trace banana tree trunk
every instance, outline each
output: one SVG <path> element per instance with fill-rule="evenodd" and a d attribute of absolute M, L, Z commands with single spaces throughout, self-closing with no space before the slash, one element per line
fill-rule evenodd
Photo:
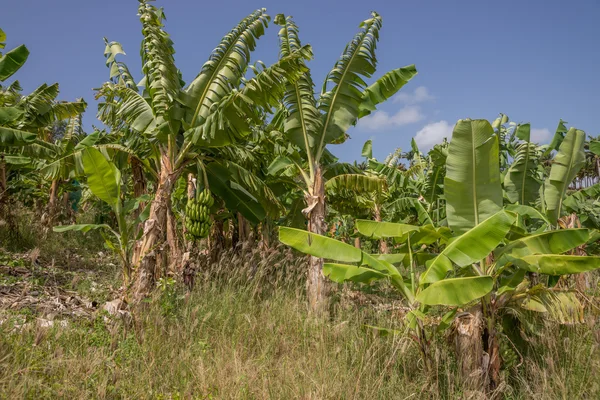
<path fill-rule="evenodd" d="M 154 199 L 151 204 L 149 217 L 144 224 L 142 236 L 135 246 L 131 263 L 138 268 L 133 287 L 133 301 L 141 301 L 153 288 L 156 280 L 161 274 L 157 267 L 168 253 L 172 263 L 176 258 L 178 247 L 168 241 L 169 215 L 171 207 L 171 195 L 179 173 L 173 170 L 171 160 L 164 154 L 161 159 L 161 169 Z"/>
<path fill-rule="evenodd" d="M 388 252 L 388 248 L 386 240 L 383 237 L 379 242 L 379 252 L 382 254 L 387 254 Z M 376 202 L 375 204 L 374 213 L 374 217 L 375 221 L 380 222 L 382 221 L 381 216 L 380 207 Z"/>
<path fill-rule="evenodd" d="M 261 246 L 263 250 L 268 250 L 271 246 L 271 240 L 272 224 L 271 220 L 268 216 L 261 224 Z"/>
<path fill-rule="evenodd" d="M 5 209 L 5 205 L 7 197 L 7 183 L 6 168 L 6 164 L 4 160 L 2 155 L 0 155 L 0 218 L 4 218 Z"/>
<path fill-rule="evenodd" d="M 147 182 L 144 174 L 142 165 L 139 159 L 135 157 L 132 157 L 130 162 L 132 171 L 134 197 L 137 198 L 147 193 Z M 145 203 L 140 203 L 138 210 L 134 211 L 134 216 L 136 217 L 142 212 L 145 207 Z"/>
<path fill-rule="evenodd" d="M 177 228 L 176 219 L 174 214 L 170 205 L 167 209 L 167 241 L 169 252 L 169 259 L 171 270 L 176 271 L 183 266 L 179 263 L 181 256 L 181 248 L 179 238 L 177 234 Z"/>
<path fill-rule="evenodd" d="M 481 390 L 484 385 L 484 379 L 486 367 L 484 365 L 484 358 L 482 341 L 483 329 L 483 320 L 481 311 L 478 307 L 467 312 L 461 313 L 456 318 L 454 324 L 454 346 L 458 361 L 460 373 L 463 381 L 462 384 L 466 390 Z"/>
<path fill-rule="evenodd" d="M 52 225 L 54 219 L 58 208 L 58 197 L 59 181 L 55 179 L 56 180 L 52 180 L 49 196 L 48 209 L 48 217 L 47 221 L 48 225 Z"/>
<path fill-rule="evenodd" d="M 326 213 L 325 197 L 324 180 L 321 168 L 319 166 L 315 171 L 315 178 L 311 189 L 305 199 L 308 206 L 305 211 L 308 218 L 308 230 L 309 232 L 321 235 L 326 232 L 326 225 L 325 221 Z M 327 281 L 323 273 L 323 259 L 313 256 L 309 256 L 309 267 L 307 279 L 307 294 L 310 312 L 321 313 L 327 310 L 328 304 L 328 286 Z"/>
<path fill-rule="evenodd" d="M 243 243 L 247 242 L 250 238 L 251 227 L 247 220 L 243 217 L 241 213 L 237 212 L 238 222 L 238 230 L 239 230 L 238 234 L 239 240 Z"/>

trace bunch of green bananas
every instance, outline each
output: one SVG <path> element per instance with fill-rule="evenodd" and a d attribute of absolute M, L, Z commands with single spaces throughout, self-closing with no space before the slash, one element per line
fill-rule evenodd
<path fill-rule="evenodd" d="M 194 238 L 203 238 L 208 236 L 210 229 L 210 208 L 213 204 L 214 200 L 209 190 L 205 190 L 198 195 L 196 199 L 189 200 L 186 207 L 186 227 L 189 234 Z"/>

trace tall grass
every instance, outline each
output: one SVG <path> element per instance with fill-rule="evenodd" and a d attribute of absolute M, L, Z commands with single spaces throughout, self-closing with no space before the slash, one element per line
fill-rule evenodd
<path fill-rule="evenodd" d="M 15 331 L 10 317 L 0 325 L 0 398 L 143 399 L 434 399 L 481 398 L 481 394 L 462 392 L 452 350 L 443 336 L 432 342 L 435 364 L 433 373 L 427 376 L 412 340 L 404 335 L 379 336 L 365 325 L 400 328 L 401 320 L 397 315 L 344 301 L 337 302 L 329 319 L 315 319 L 308 316 L 303 295 L 301 270 L 305 260 L 281 249 L 260 257 L 256 249 L 248 248 L 239 252 L 226 252 L 218 263 L 202 265 L 194 291 L 188 295 L 171 285 L 164 285 L 145 309 L 137 311 L 131 320 L 123 320 L 100 313 L 91 321 L 73 320 L 67 327 L 41 328 L 33 324 Z M 498 390 L 497 397 L 513 399 L 600 398 L 598 339 L 598 326 L 591 324 L 568 328 L 548 325 L 531 341 L 531 349 L 520 366 L 505 373 L 505 384 Z"/>

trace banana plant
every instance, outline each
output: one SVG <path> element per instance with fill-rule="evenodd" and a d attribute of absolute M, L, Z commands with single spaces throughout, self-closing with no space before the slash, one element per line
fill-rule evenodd
<path fill-rule="evenodd" d="M 115 63 L 115 56 L 124 53 L 119 43 L 109 42 L 105 53 L 111 69 L 111 81 L 104 84 L 98 94 L 105 99 L 104 118 L 112 124 L 122 124 L 150 142 L 159 165 L 155 197 L 151 204 L 150 215 L 144 228 L 144 233 L 133 251 L 132 265 L 138 266 L 139 279 L 133 290 L 139 300 L 155 286 L 152 278 L 156 264 L 148 255 L 160 243 L 165 242 L 173 262 L 178 258 L 178 246 L 166 236 L 168 216 L 171 211 L 170 199 L 176 183 L 187 167 L 198 163 L 207 148 L 228 146 L 242 140 L 251 133 L 253 125 L 262 125 L 265 113 L 279 105 L 286 84 L 297 79 L 305 69 L 302 59 L 310 57 L 310 47 L 304 47 L 288 57 L 283 57 L 272 66 L 254 68 L 256 75 L 250 79 L 245 79 L 251 53 L 255 49 L 257 39 L 263 35 L 270 18 L 264 9 L 259 9 L 245 18 L 224 37 L 194 80 L 186 87 L 175 64 L 173 43 L 164 27 L 164 12 L 145 0 L 141 0 L 138 11 L 143 33 L 141 57 L 143 78 L 136 86 L 124 62 Z"/>
<path fill-rule="evenodd" d="M 549 289 L 542 285 L 530 286 L 525 272 L 531 271 L 550 276 L 571 274 L 600 268 L 600 257 L 574 256 L 564 254 L 590 240 L 590 231 L 586 229 L 571 229 L 527 235 L 512 241 L 507 237 L 517 219 L 517 214 L 502 210 L 459 236 L 449 237 L 448 232 L 432 226 L 418 226 L 385 222 L 358 220 L 356 225 L 360 233 L 372 239 L 389 238 L 401 245 L 401 254 L 368 254 L 348 244 L 293 228 L 280 228 L 280 239 L 283 243 L 312 256 L 325 258 L 333 261 L 324 264 L 324 274 L 336 283 L 349 282 L 369 284 L 376 280 L 387 280 L 406 301 L 410 309 L 407 318 L 407 329 L 412 330 L 425 360 L 428 362 L 428 343 L 425 325 L 428 315 L 437 310 L 433 306 L 441 306 L 450 311 L 443 316 L 443 326 L 450 324 L 458 311 L 471 308 L 479 302 L 483 313 L 486 342 L 480 344 L 490 356 L 489 370 L 485 371 L 489 378 L 490 387 L 498 384 L 500 361 L 498 323 L 513 310 L 543 314 L 561 323 L 581 322 L 581 305 L 573 292 L 559 288 Z M 442 250 L 438 253 L 430 252 L 433 243 Z"/>
<path fill-rule="evenodd" d="M 0 86 L 0 204 L 5 203 L 8 194 L 7 177 L 10 168 L 17 171 L 31 170 L 33 165 L 41 160 L 50 158 L 55 156 L 59 148 L 53 141 L 52 134 L 53 128 L 57 123 L 79 115 L 85 111 L 86 104 L 82 99 L 72 102 L 57 101 L 59 87 L 57 83 L 50 85 L 44 84 L 40 86 L 29 95 L 22 95 L 20 84 L 16 81 L 7 87 Z M 29 52 L 25 46 L 21 45 L 3 55 L 0 52 L 0 82 L 6 80 L 20 69 L 27 59 Z M 6 35 L 0 29 L 0 49 L 4 48 L 4 42 Z M 52 194 L 56 192 L 57 185 L 52 185 Z"/>
<path fill-rule="evenodd" d="M 97 149 L 93 147 L 87 147 L 82 151 L 81 158 L 82 164 L 89 188 L 94 195 L 110 206 L 117 220 L 117 230 L 107 224 L 80 224 L 56 226 L 52 229 L 56 232 L 77 231 L 85 233 L 91 230 L 101 230 L 105 240 L 106 246 L 117 253 L 122 264 L 124 285 L 127 286 L 131 277 L 131 255 L 133 244 L 135 240 L 134 234 L 137 227 L 147 216 L 147 212 L 141 214 L 133 220 L 128 220 L 127 216 L 138 206 L 139 202 L 149 200 L 148 196 L 123 202 L 121 190 L 121 171 Z M 107 232 L 110 236 L 104 236 Z"/>
<path fill-rule="evenodd" d="M 302 211 L 308 220 L 308 231 L 321 235 L 326 231 L 325 220 L 326 215 L 325 194 L 324 159 L 328 156 L 327 145 L 341 143 L 347 139 L 347 130 L 361 118 L 368 115 L 375 110 L 377 105 L 392 96 L 406 84 L 417 72 L 414 65 L 396 69 L 387 73 L 368 87 L 364 78 L 370 78 L 376 71 L 375 49 L 383 19 L 374 11 L 370 18 L 360 23 L 360 30 L 345 48 L 341 56 L 325 79 L 319 99 L 315 98 L 313 81 L 309 71 L 304 72 L 299 80 L 287 85 L 283 102 L 288 113 L 283 126 L 284 132 L 299 150 L 296 154 L 283 154 L 275 163 L 296 170 L 298 175 L 302 177 L 305 202 L 306 208 Z M 307 287 L 310 310 L 317 311 L 323 309 L 327 298 L 325 281 L 322 272 L 322 260 L 316 257 L 311 257 L 309 265 Z M 274 22 L 282 27 L 279 32 L 280 46 L 280 58 L 288 57 L 301 49 L 298 27 L 291 18 L 279 13 Z"/>

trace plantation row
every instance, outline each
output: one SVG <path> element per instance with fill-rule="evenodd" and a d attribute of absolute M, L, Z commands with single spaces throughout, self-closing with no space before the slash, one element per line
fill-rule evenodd
<path fill-rule="evenodd" d="M 98 230 L 122 262 L 124 298 L 135 304 L 148 296 L 162 277 L 176 276 L 192 287 L 194 261 L 202 250 L 218 261 L 220 252 L 251 239 L 268 248 L 277 240 L 307 255 L 307 302 L 316 316 L 328 313 L 332 282 L 380 287 L 378 282 L 389 285 L 408 308 L 404 324 L 419 349 L 426 370 L 432 369 L 431 338 L 452 326 L 457 330 L 457 355 L 466 384 L 492 390 L 500 384 L 500 369 L 520 352 L 515 344 L 534 320 L 545 319 L 564 324 L 583 322 L 585 297 L 591 288 L 589 271 L 599 268 L 600 210 L 600 141 L 560 120 L 550 145 L 531 143 L 529 123 L 515 124 L 503 113 L 494 121 L 464 119 L 457 122 L 450 141 L 438 144 L 425 155 L 413 142 L 409 152 L 397 151 L 381 162 L 373 157 L 370 140 L 363 147 L 361 163 L 341 163 L 328 149 L 348 139 L 347 130 L 393 95 L 418 74 L 414 65 L 391 70 L 367 85 L 376 71 L 375 49 L 383 19 L 375 12 L 362 23 L 316 95 L 308 64 L 312 56 L 311 46 L 300 43 L 299 30 L 292 19 L 279 13 L 273 21 L 279 28 L 279 60 L 271 66 L 250 64 L 250 56 L 271 20 L 263 8 L 246 17 L 223 38 L 193 81 L 186 84 L 175 64 L 173 43 L 164 29 L 164 13 L 149 1 L 140 1 L 139 15 L 143 33 L 141 79 L 138 83 L 120 56 L 125 55 L 120 43 L 106 41 L 105 56 L 110 79 L 97 88 L 98 118 L 107 128 L 84 133 L 81 120 L 87 105 L 82 98 L 74 102 L 58 101 L 59 84 L 45 84 L 25 95 L 17 81 L 0 86 L 0 217 L 8 228 L 14 223 L 13 204 L 27 205 L 48 228 L 58 232 Z M 0 82 L 8 81 L 27 60 L 28 49 L 21 45 L 0 57 Z"/>

